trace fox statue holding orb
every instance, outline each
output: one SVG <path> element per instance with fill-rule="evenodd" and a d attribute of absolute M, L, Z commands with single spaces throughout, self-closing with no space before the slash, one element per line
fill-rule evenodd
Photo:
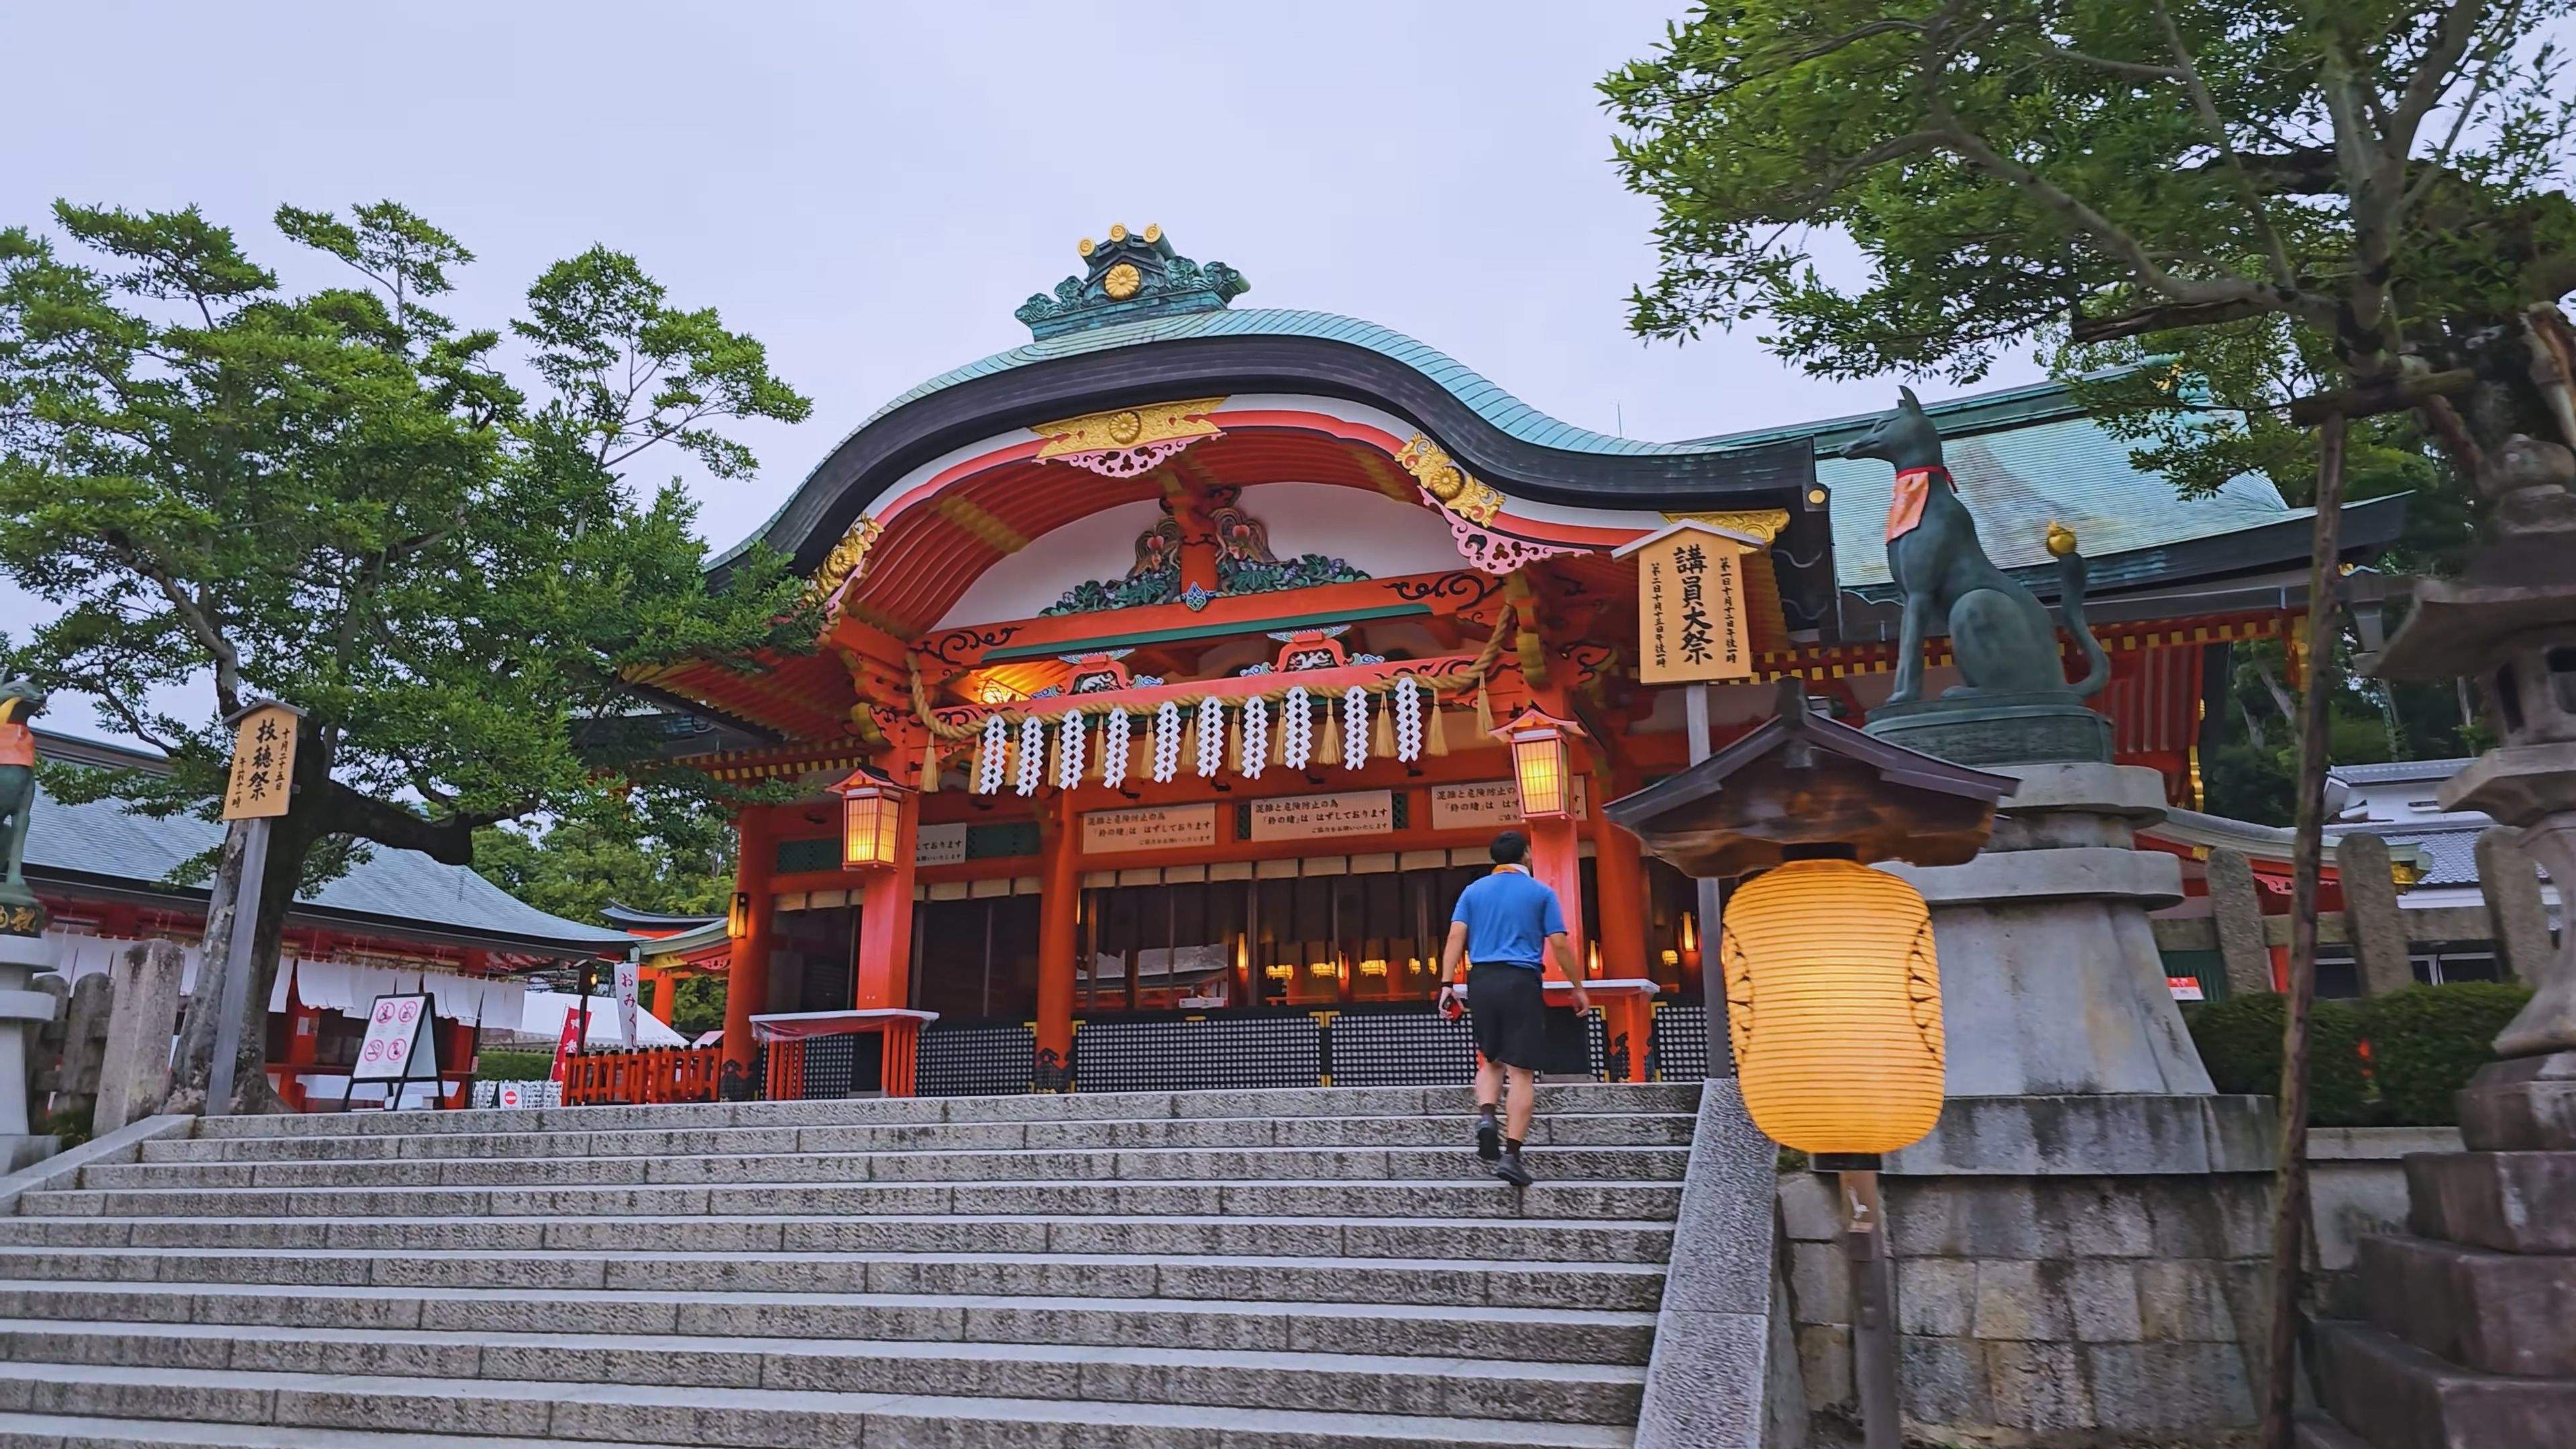
<path fill-rule="evenodd" d="M 2071 684 L 2065 678 L 2057 634 L 2046 608 L 2024 587 L 1992 564 L 1946 467 L 1941 437 L 1910 388 L 1900 388 L 1899 406 L 1839 452 L 1846 459 L 1878 459 L 1896 468 L 1896 485 L 1887 526 L 1887 559 L 1903 605 L 1896 678 L 1887 705 L 1909 705 L 1920 699 L 1928 636 L 1946 631 L 1964 683 L 1944 692 L 1942 699 L 1967 704 L 2016 696 L 2079 700 L 2097 693 L 2109 681 L 2110 663 L 2082 615 L 2086 570 L 2073 535 L 2052 522 L 2047 545 L 2059 562 L 2062 606 L 2071 632 L 2088 665 L 2084 679 Z"/>

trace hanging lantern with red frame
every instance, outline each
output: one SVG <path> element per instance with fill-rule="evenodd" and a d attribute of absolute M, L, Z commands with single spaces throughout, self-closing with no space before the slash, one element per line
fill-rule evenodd
<path fill-rule="evenodd" d="M 911 792 L 864 767 L 833 787 L 843 801 L 842 862 L 845 869 L 891 868 L 897 866 L 903 798 Z"/>
<path fill-rule="evenodd" d="M 1527 820 L 1570 819 L 1574 813 L 1573 784 L 1568 740 L 1586 738 L 1588 733 L 1576 722 L 1551 716 L 1532 704 L 1492 732 L 1510 747 L 1522 815 Z"/>

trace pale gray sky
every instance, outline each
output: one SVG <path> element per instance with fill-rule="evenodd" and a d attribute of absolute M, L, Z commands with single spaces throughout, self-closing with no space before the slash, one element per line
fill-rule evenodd
<path fill-rule="evenodd" d="M 705 535 L 722 547 L 754 527 L 861 417 L 918 380 L 1028 338 L 1011 309 L 1074 269 L 1076 239 L 1159 221 L 1185 255 L 1233 264 L 1254 284 L 1239 306 L 1317 308 L 1379 321 L 1442 348 L 1542 410 L 1588 427 L 1664 440 L 1882 406 L 1894 383 L 1832 384 L 1806 378 L 1741 334 L 1677 348 L 1628 336 L 1622 299 L 1651 269 L 1651 206 L 1619 188 L 1593 82 L 1652 44 L 1683 0 L 1179 4 L 442 4 L 433 6 L 0 3 L 0 46 L 12 55 L 10 159 L 0 169 L 0 223 L 40 224 L 55 196 L 141 208 L 198 203 L 274 264 L 293 261 L 266 219 L 280 201 L 321 208 L 392 197 L 454 232 L 480 255 L 451 311 L 462 320 L 497 324 L 538 269 L 598 241 L 635 253 L 681 306 L 712 306 L 769 344 L 776 369 L 818 403 L 810 423 L 751 434 L 765 467 L 750 483 L 699 485 Z M 0 628 L 22 635 L 39 605 L 0 586 Z M 84 707 L 63 702 L 56 725 L 99 733 Z M 290 284 L 319 283 L 320 268 L 293 262 Z"/>

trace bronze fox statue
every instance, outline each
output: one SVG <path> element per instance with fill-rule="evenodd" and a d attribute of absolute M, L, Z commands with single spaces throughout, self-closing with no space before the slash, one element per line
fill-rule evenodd
<path fill-rule="evenodd" d="M 1919 700 L 1929 634 L 1946 631 L 1964 684 L 1945 691 L 1943 698 L 2055 694 L 2062 698 L 2088 698 L 2109 682 L 2110 662 L 2084 620 L 2083 599 L 2087 570 L 2070 534 L 2052 524 L 2049 547 L 2058 556 L 2063 613 L 2089 670 L 2080 682 L 2066 681 L 2056 632 L 2045 606 L 1991 562 L 1946 467 L 1940 436 L 1910 388 L 1901 388 L 1899 406 L 1839 453 L 1842 458 L 1885 460 L 1896 469 L 1896 488 L 1886 529 L 1889 567 L 1903 603 L 1897 674 L 1889 705 Z"/>

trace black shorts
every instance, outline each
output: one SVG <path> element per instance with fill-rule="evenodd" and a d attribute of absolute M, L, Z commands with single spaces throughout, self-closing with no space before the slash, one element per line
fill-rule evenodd
<path fill-rule="evenodd" d="M 1471 965 L 1468 977 L 1468 1009 L 1476 1048 L 1488 1061 L 1533 1071 L 1543 1070 L 1547 1045 L 1546 1011 L 1541 970 L 1517 965 L 1488 963 Z"/>

